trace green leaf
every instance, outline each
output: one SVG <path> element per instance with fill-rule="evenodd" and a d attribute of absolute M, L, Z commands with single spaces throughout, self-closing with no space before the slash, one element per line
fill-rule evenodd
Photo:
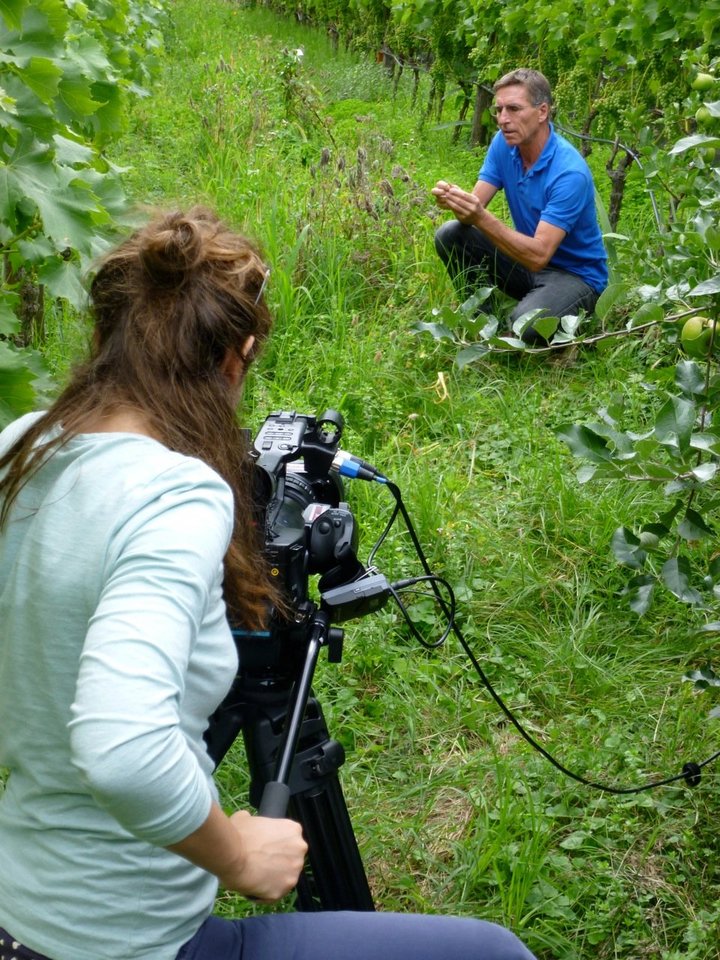
<path fill-rule="evenodd" d="M 83 77 L 70 77 L 66 74 L 60 82 L 59 87 L 59 98 L 69 110 L 71 114 L 79 118 L 87 117 L 93 114 L 103 105 L 101 101 L 94 100 L 91 81 Z"/>
<path fill-rule="evenodd" d="M 456 365 L 461 369 L 470 363 L 487 355 L 490 351 L 490 347 L 483 343 L 476 343 L 459 351 L 455 359 Z"/>
<path fill-rule="evenodd" d="M 684 138 L 679 141 L 673 146 L 669 152 L 670 155 L 677 155 L 695 147 L 715 145 L 720 145 L 720 137 L 716 136 L 710 136 L 702 134 L 694 134 L 694 135 Z"/>
<path fill-rule="evenodd" d="M 87 299 L 85 290 L 82 284 L 78 264 L 72 261 L 67 261 L 60 257 L 53 257 L 44 263 L 38 270 L 38 280 L 46 285 L 49 294 L 54 298 L 61 298 L 66 300 L 74 306 L 80 308 L 85 304 Z"/>
<path fill-rule="evenodd" d="M 576 476 L 579 483 L 582 484 L 589 482 L 595 475 L 597 471 L 597 465 L 585 465 L 578 470 Z"/>
<path fill-rule="evenodd" d="M 569 446 L 575 456 L 584 457 L 595 463 L 604 463 L 612 460 L 612 455 L 606 440 L 586 426 L 575 424 L 566 424 L 559 427 L 556 431 L 556 435 Z"/>
<path fill-rule="evenodd" d="M 559 327 L 560 322 L 559 318 L 547 316 L 549 317 L 541 317 L 534 321 L 532 327 L 538 334 L 546 340 L 550 339 Z"/>
<path fill-rule="evenodd" d="M 716 455 L 720 453 L 720 437 L 716 434 L 697 432 L 692 434 L 691 441 L 691 449 L 709 453 Z M 704 464 L 700 464 L 696 469 L 706 466 Z"/>
<path fill-rule="evenodd" d="M 69 48 L 69 55 L 75 62 L 85 76 L 99 82 L 107 82 L 113 79 L 113 71 L 105 51 L 99 41 L 87 33 L 75 38 L 73 45 Z"/>
<path fill-rule="evenodd" d="M 655 549 L 659 546 L 660 542 L 669 532 L 667 528 L 659 524 L 646 524 L 642 529 L 639 537 L 639 541 L 642 547 L 649 549 Z"/>
<path fill-rule="evenodd" d="M 411 325 L 410 330 L 417 333 L 427 332 L 431 334 L 435 340 L 443 340 L 445 339 L 454 340 L 455 338 L 451 331 L 445 326 L 439 323 L 427 323 L 419 321 Z"/>
<path fill-rule="evenodd" d="M 22 25 L 22 14 L 28 0 L 0 0 L 0 14 L 11 28 L 20 29 Z"/>
<path fill-rule="evenodd" d="M 646 302 L 638 308 L 627 323 L 627 329 L 632 329 L 637 326 L 653 322 L 658 323 L 664 319 L 664 311 L 660 304 L 656 303 Z"/>
<path fill-rule="evenodd" d="M 21 414 L 33 410 L 35 403 L 35 394 L 33 383 L 37 377 L 37 373 L 33 366 L 33 361 L 37 364 L 37 359 L 28 351 L 21 351 L 14 349 L 6 342 L 0 340 L 0 425 L 4 426 Z"/>
<path fill-rule="evenodd" d="M 687 296 L 692 297 L 696 297 L 710 295 L 720 293 L 720 273 L 714 277 L 702 282 L 688 292 Z"/>
<path fill-rule="evenodd" d="M 88 144 L 79 142 L 57 134 L 53 138 L 53 142 L 55 146 L 55 157 L 58 162 L 64 165 L 72 166 L 80 164 L 85 165 L 92 163 L 96 157 L 96 151 Z"/>
<path fill-rule="evenodd" d="M 514 321 L 512 327 L 512 332 L 520 339 L 524 332 L 531 328 L 534 328 L 538 318 L 543 317 L 543 309 L 537 308 L 523 314 Z"/>
<path fill-rule="evenodd" d="M 561 841 L 560 841 L 559 846 L 564 849 L 573 850 L 580 849 L 585 843 L 590 836 L 590 834 L 585 831 L 578 830 L 570 834 Z"/>
<path fill-rule="evenodd" d="M 612 536 L 611 547 L 614 555 L 618 563 L 636 569 L 642 569 L 647 559 L 647 552 L 643 548 L 639 538 L 630 530 L 626 527 L 619 527 Z"/>
<path fill-rule="evenodd" d="M 20 296 L 13 291 L 4 289 L 0 294 L 0 335 L 7 337 L 11 336 L 17 332 L 20 326 L 20 322 L 17 314 L 17 310 L 20 303 Z"/>
<path fill-rule="evenodd" d="M 626 282 L 610 283 L 600 296 L 596 304 L 594 312 L 599 319 L 603 320 L 614 306 L 619 301 L 630 291 L 633 289 L 633 284 Z"/>
<path fill-rule="evenodd" d="M 495 291 L 497 287 L 491 286 L 481 287 L 474 291 L 473 295 L 463 302 L 458 308 L 459 312 L 466 314 L 476 314 Z"/>
<path fill-rule="evenodd" d="M 689 561 L 683 557 L 672 557 L 666 561 L 662 568 L 662 578 L 668 590 L 681 601 L 693 605 L 702 605 L 702 598 L 699 592 L 690 586 L 691 570 Z"/>
<path fill-rule="evenodd" d="M 581 323 L 581 319 L 579 316 L 571 315 L 564 315 L 560 321 L 561 327 L 563 331 L 573 337 Z"/>
<path fill-rule="evenodd" d="M 700 396 L 705 393 L 705 376 L 699 365 L 695 361 L 689 360 L 682 360 L 676 365 L 675 378 L 675 382 L 684 394 L 689 397 Z"/>
<path fill-rule="evenodd" d="M 683 507 L 683 503 L 681 499 L 677 499 L 671 508 L 669 509 L 659 517 L 659 523 L 668 529 L 671 529 L 677 516 Z"/>
<path fill-rule="evenodd" d="M 655 585 L 655 579 L 647 574 L 633 578 L 622 591 L 622 595 L 628 598 L 630 608 L 639 616 L 644 615 L 650 607 Z"/>
<path fill-rule="evenodd" d="M 43 103 L 52 104 L 58 92 L 60 82 L 63 75 L 62 69 L 55 63 L 47 58 L 34 57 L 29 60 L 26 67 L 19 72 L 22 80 L 40 99 Z"/>
<path fill-rule="evenodd" d="M 665 445 L 676 446 L 683 452 L 689 449 L 690 439 L 696 418 L 696 408 L 694 403 L 681 397 L 671 397 L 660 410 L 655 421 L 655 434 L 659 441 Z"/>
<path fill-rule="evenodd" d="M 528 349 L 528 344 L 520 339 L 508 336 L 497 336 L 489 338 L 488 342 L 492 345 L 505 350 L 509 349 L 514 350 L 521 350 L 523 351 Z"/>
<path fill-rule="evenodd" d="M 11 225 L 17 222 L 15 211 L 20 202 L 28 198 L 36 204 L 42 219 L 44 233 L 54 241 L 59 249 L 69 246 L 87 252 L 91 250 L 98 223 L 108 218 L 77 171 L 55 166 L 47 148 L 27 138 L 20 142 L 6 166 L 0 168 L 0 206 Z"/>
<path fill-rule="evenodd" d="M 654 480 L 671 480 L 677 476 L 677 471 L 664 464 L 653 462 L 645 462 L 644 467 L 646 475 Z"/>
<path fill-rule="evenodd" d="M 698 512 L 688 507 L 685 517 L 678 526 L 678 532 L 681 537 L 687 541 L 698 541 L 706 538 L 715 536 L 715 533 Z"/>
<path fill-rule="evenodd" d="M 718 467 L 716 462 L 707 462 L 694 467 L 691 472 L 701 483 L 706 483 L 714 479 L 717 473 Z"/>

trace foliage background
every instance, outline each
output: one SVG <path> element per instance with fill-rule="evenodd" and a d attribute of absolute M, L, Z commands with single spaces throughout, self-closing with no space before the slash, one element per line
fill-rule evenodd
<path fill-rule="evenodd" d="M 151 97 L 132 98 L 121 108 L 126 131 L 97 154 L 121 176 L 121 190 L 141 203 L 180 204 L 206 200 L 261 241 L 273 270 L 269 296 L 277 319 L 274 339 L 247 389 L 246 417 L 255 429 L 271 409 L 340 410 L 347 420 L 344 447 L 375 463 L 399 484 L 433 567 L 453 583 L 460 601 L 460 626 L 497 689 L 531 732 L 568 766 L 596 780 L 629 786 L 679 772 L 684 762 L 712 754 L 715 632 L 702 630 L 712 611 L 712 585 L 703 587 L 703 606 L 662 591 L 641 618 L 628 606 L 628 575 L 612 558 L 617 529 L 638 530 L 637 516 L 655 520 L 669 508 L 663 485 L 631 483 L 621 474 L 622 434 L 656 429 L 658 414 L 674 395 L 679 362 L 675 313 L 699 308 L 669 289 L 691 267 L 695 284 L 714 277 L 717 257 L 702 225 L 687 228 L 702 207 L 666 202 L 672 255 L 659 258 L 647 182 L 634 164 L 617 225 L 618 269 L 627 286 L 609 306 L 601 331 L 624 334 L 584 343 L 575 362 L 493 348 L 458 366 L 458 352 L 483 339 L 464 320 L 431 246 L 438 215 L 428 190 L 439 177 L 472 183 L 483 148 L 457 140 L 438 114 L 438 82 L 462 106 L 461 70 L 442 79 L 422 50 L 416 60 L 430 69 L 400 71 L 356 54 L 365 43 L 303 23 L 223 0 L 175 0 L 161 22 L 166 54 L 159 58 Z M 717 796 L 712 765 L 695 791 L 681 785 L 623 797 L 590 790 L 564 778 L 517 736 L 488 696 L 455 642 L 432 654 L 415 645 L 396 612 L 389 608 L 348 627 L 343 664 L 321 666 L 316 686 L 332 732 L 345 746 L 344 788 L 378 907 L 482 915 L 513 926 L 541 959 L 578 957 L 710 960 L 718 956 Z M 673 63 L 679 130 L 670 125 L 644 161 L 650 184 L 672 182 L 669 151 L 679 136 L 695 136 L 699 94 L 690 87 L 695 70 L 713 61 L 710 48 Z M 72 311 L 48 294 L 43 357 L 60 379 L 77 354 L 84 327 Z M 347 492 L 367 553 L 391 510 L 378 488 L 352 484 Z M 712 129 L 703 142 L 678 155 L 684 195 L 711 199 L 716 167 L 696 151 L 713 145 Z M 565 435 L 573 424 L 596 424 L 574 444 L 577 453 L 605 450 L 606 479 L 578 483 Z M 377 559 L 391 579 L 418 572 L 407 538 L 399 528 Z M 220 771 L 227 807 L 246 803 L 245 762 L 239 747 Z M 481 58 L 479 29 L 457 52 L 457 64 L 504 66 L 491 56 L 502 44 L 488 34 Z M 460 6 L 428 7 L 429 34 L 456 44 Z M 589 158 L 605 205 L 612 191 L 604 169 L 614 147 L 596 144 Z M 413 611 L 432 636 L 442 628 L 435 608 L 421 600 Z M 583 21 L 570 5 L 546 18 L 545 30 Z M 714 524 L 713 482 L 701 485 L 706 523 Z M 218 910 L 235 914 L 258 909 L 225 895 Z M 711 564 L 715 540 L 683 541 Z M 417 333 L 417 323 L 447 323 L 450 337 Z M 646 302 L 659 308 L 648 327 L 633 319 Z M 403 22 L 377 8 L 377 20 L 400 35 Z M 555 54 L 560 90 L 583 88 L 565 75 Z M 547 36 L 524 49 L 550 51 L 554 39 Z M 396 36 L 377 29 L 370 50 Z M 706 683 L 682 682 L 694 670 L 705 670 Z M 715 376 L 712 353 L 696 367 Z M 629 91 L 637 88 L 635 67 L 624 72 Z M 369 27 L 373 10 L 350 7 Z M 619 10 L 603 13 L 617 34 Z M 81 181 L 89 164 L 73 165 Z"/>

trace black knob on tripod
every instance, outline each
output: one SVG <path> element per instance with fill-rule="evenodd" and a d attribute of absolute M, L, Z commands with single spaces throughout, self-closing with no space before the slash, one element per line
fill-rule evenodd
<path fill-rule="evenodd" d="M 264 787 L 260 805 L 258 811 L 259 816 L 277 819 L 286 818 L 288 805 L 290 797 L 290 787 L 285 783 L 277 781 L 269 781 Z"/>

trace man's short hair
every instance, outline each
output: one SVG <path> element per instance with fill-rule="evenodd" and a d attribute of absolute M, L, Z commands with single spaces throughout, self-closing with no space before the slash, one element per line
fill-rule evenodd
<path fill-rule="evenodd" d="M 519 68 L 505 74 L 494 84 L 493 92 L 497 93 L 502 88 L 513 85 L 521 85 L 526 88 L 530 99 L 533 106 L 538 106 L 543 103 L 547 103 L 552 108 L 553 99 L 550 85 L 546 77 L 538 71 L 526 68 Z"/>

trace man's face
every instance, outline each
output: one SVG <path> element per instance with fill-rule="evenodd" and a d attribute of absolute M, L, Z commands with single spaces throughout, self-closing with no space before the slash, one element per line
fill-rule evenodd
<path fill-rule="evenodd" d="M 498 125 L 509 146 L 520 146 L 531 143 L 544 125 L 548 115 L 548 104 L 544 103 L 538 106 L 533 106 L 525 87 L 519 83 L 499 89 L 495 96 L 495 114 Z"/>

